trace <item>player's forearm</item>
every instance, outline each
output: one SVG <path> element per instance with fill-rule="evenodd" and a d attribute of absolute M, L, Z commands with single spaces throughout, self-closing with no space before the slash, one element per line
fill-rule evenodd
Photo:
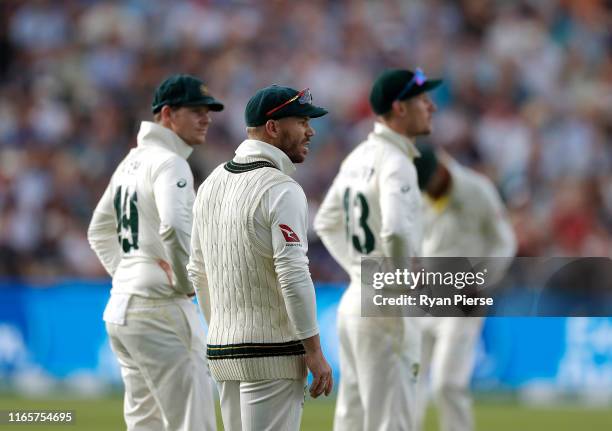
<path fill-rule="evenodd" d="M 196 294 L 199 307 L 206 320 L 207 324 L 210 324 L 210 317 L 211 313 L 210 306 L 210 298 L 208 286 L 208 279 L 206 273 L 200 269 L 202 267 L 192 259 L 187 266 L 189 280 L 192 284 Z"/>
<path fill-rule="evenodd" d="M 116 227 L 113 218 L 108 217 L 104 214 L 95 211 L 87 233 L 88 241 L 92 249 L 99 259 L 101 263 L 112 278 L 121 260 L 121 254 L 116 234 Z"/>
<path fill-rule="evenodd" d="M 179 229 L 171 226 L 162 226 L 160 229 L 160 234 L 165 251 L 176 279 L 173 287 L 181 293 L 189 295 L 195 293 L 189 279 L 186 266 L 189 260 L 189 234 L 183 232 Z"/>
<path fill-rule="evenodd" d="M 342 230 L 343 219 L 341 213 L 330 208 L 327 198 L 326 198 L 314 219 L 313 226 L 316 233 L 321 237 L 332 235 L 334 235 L 337 231 Z"/>
<path fill-rule="evenodd" d="M 516 238 L 510 223 L 498 226 L 493 236 L 490 241 L 490 245 L 487 256 L 502 257 L 512 257 L 516 254 L 517 246 Z"/>
<path fill-rule="evenodd" d="M 319 332 L 316 316 L 316 300 L 314 288 L 306 263 L 294 262 L 293 264 L 286 262 L 276 262 L 276 269 L 278 278 L 288 315 L 296 330 L 296 336 L 301 339 L 311 337 Z"/>
<path fill-rule="evenodd" d="M 307 354 L 315 354 L 321 352 L 322 354 L 322 352 L 319 333 L 315 335 L 301 340 L 305 350 Z"/>
<path fill-rule="evenodd" d="M 345 233 L 341 230 L 334 232 L 317 232 L 329 253 L 340 266 L 348 273 L 350 273 L 350 263 L 349 252 L 345 238 Z"/>
<path fill-rule="evenodd" d="M 421 238 L 423 226 L 420 220 L 420 215 L 414 209 L 410 203 L 405 201 L 405 197 L 398 196 L 395 194 L 390 194 L 381 196 L 381 218 L 382 224 L 380 232 L 381 242 L 381 249 L 385 257 L 392 257 L 395 259 L 408 259 L 419 255 L 421 246 Z"/>
<path fill-rule="evenodd" d="M 107 273 L 112 277 L 116 271 L 121 259 L 116 239 L 111 240 L 89 241 L 90 246 L 100 261 Z"/>
<path fill-rule="evenodd" d="M 195 222 L 192 226 L 189 262 L 186 267 L 189 279 L 196 293 L 198 304 L 207 324 L 210 324 L 211 311 L 210 300 L 210 293 L 208 287 L 208 278 L 206 272 L 201 244 L 200 242 L 199 227 Z"/>
<path fill-rule="evenodd" d="M 336 261 L 347 273 L 350 272 L 350 260 L 348 254 L 347 243 L 345 237 L 346 233 L 343 224 L 343 220 L 340 213 L 332 208 L 331 199 L 327 196 L 314 220 L 314 229 L 317 234 L 330 254 Z"/>
<path fill-rule="evenodd" d="M 408 259 L 417 256 L 417 248 L 416 246 L 408 235 L 404 235 L 396 233 L 381 234 L 381 247 L 384 257 L 391 257 L 397 260 Z"/>
<path fill-rule="evenodd" d="M 498 227 L 494 238 L 490 238 L 489 242 L 490 246 L 485 255 L 492 258 L 488 260 L 488 279 L 489 283 L 494 283 L 498 282 L 504 277 L 516 254 L 517 245 L 513 230 L 509 224 Z"/>

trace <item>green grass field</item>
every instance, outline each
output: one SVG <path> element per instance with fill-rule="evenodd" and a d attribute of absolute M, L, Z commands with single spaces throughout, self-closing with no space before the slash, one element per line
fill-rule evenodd
<path fill-rule="evenodd" d="M 482 431 L 612 431 L 612 409 L 594 409 L 562 406 L 553 408 L 533 408 L 510 402 L 506 403 L 492 403 L 480 401 L 476 405 L 476 414 L 477 430 Z M 120 397 L 84 400 L 68 398 L 46 399 L 26 399 L 5 395 L 0 398 L 0 410 L 73 410 L 75 414 L 75 424 L 62 426 L 56 425 L 0 425 L 0 430 L 64 431 L 112 431 L 125 429 L 122 417 L 122 401 Z M 306 403 L 302 424 L 302 431 L 331 431 L 334 405 L 333 400 L 320 401 L 311 400 Z M 433 410 L 429 410 L 427 418 L 426 431 L 435 431 L 436 425 Z"/>

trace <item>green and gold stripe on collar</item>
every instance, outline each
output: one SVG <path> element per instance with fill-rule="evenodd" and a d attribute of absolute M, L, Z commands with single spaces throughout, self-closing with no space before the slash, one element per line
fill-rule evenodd
<path fill-rule="evenodd" d="M 224 169 L 232 173 L 241 173 L 248 172 L 253 170 L 262 168 L 267 167 L 278 169 L 275 165 L 269 162 L 265 161 L 259 161 L 247 163 L 238 163 L 231 160 L 224 165 Z"/>
<path fill-rule="evenodd" d="M 264 357 L 303 355 L 305 352 L 302 342 L 298 340 L 289 342 L 277 343 L 249 343 L 222 345 L 207 345 L 207 358 L 210 360 Z"/>

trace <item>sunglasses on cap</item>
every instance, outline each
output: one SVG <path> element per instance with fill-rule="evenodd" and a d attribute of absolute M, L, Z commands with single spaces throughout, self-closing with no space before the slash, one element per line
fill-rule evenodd
<path fill-rule="evenodd" d="M 312 104 L 312 96 L 309 87 L 298 92 L 296 95 L 280 105 L 266 112 L 265 116 L 269 116 L 274 113 L 293 102 L 297 100 L 299 104 Z"/>
<path fill-rule="evenodd" d="M 421 86 L 427 81 L 427 77 L 421 68 L 417 68 L 414 73 L 412 78 L 401 91 L 396 98 L 396 100 L 402 100 L 414 85 Z"/>

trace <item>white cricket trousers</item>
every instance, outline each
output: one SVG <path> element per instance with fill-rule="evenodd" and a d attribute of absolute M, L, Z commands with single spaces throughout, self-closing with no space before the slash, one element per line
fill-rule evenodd
<path fill-rule="evenodd" d="M 206 342 L 204 328 L 199 320 L 195 305 L 188 298 L 172 299 L 150 299 L 132 296 L 127 311 L 125 325 L 106 324 L 112 348 L 118 359 L 125 388 L 124 403 L 124 415 L 128 431 L 173 431 L 216 430 L 215 408 L 212 382 L 205 357 Z"/>
<path fill-rule="evenodd" d="M 474 365 L 476 348 L 483 322 L 483 318 L 477 317 L 425 317 L 420 319 L 422 328 L 422 346 L 421 369 L 418 386 L 418 398 L 419 404 L 417 418 L 419 429 L 423 429 L 423 423 L 429 396 L 428 383 L 430 383 L 432 394 L 438 411 L 440 431 L 473 431 L 474 423 L 469 385 Z"/>
<path fill-rule="evenodd" d="M 381 318 L 363 317 L 338 313 L 338 325 L 340 345 L 340 363 L 341 375 L 334 421 L 334 431 L 411 431 L 415 430 L 416 389 L 417 375 L 419 371 L 420 331 L 413 318 Z"/>
<path fill-rule="evenodd" d="M 279 379 L 248 382 L 232 381 L 219 381 L 218 385 L 223 422 L 225 431 L 299 431 L 301 419 L 305 398 L 305 380 L 299 380 Z"/>

